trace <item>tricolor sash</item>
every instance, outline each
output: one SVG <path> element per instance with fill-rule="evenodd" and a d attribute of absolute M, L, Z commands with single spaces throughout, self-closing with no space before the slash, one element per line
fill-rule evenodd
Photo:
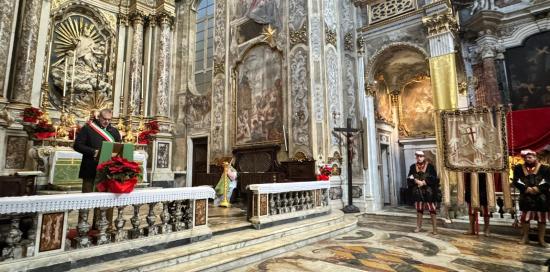
<path fill-rule="evenodd" d="M 95 122 L 90 121 L 89 123 L 88 121 L 88 125 L 106 141 L 111 142 L 115 142 L 114 137 L 105 129 L 103 129 L 94 123 Z"/>

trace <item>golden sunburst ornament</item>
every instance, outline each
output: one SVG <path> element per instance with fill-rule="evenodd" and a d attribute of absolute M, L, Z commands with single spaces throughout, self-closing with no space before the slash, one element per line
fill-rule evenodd
<path fill-rule="evenodd" d="M 263 37 L 262 41 L 267 42 L 270 44 L 273 44 L 276 32 L 276 29 L 272 28 L 272 26 L 271 25 L 267 25 L 269 26 L 263 28 L 263 32 L 261 34 Z"/>

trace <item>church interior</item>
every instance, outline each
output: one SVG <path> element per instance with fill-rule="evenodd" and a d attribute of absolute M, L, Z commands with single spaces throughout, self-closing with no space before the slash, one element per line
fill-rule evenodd
<path fill-rule="evenodd" d="M 0 0 L 0 271 L 488 271 L 544 271 L 550 267 L 550 225 L 550 110 L 550 0 Z"/>

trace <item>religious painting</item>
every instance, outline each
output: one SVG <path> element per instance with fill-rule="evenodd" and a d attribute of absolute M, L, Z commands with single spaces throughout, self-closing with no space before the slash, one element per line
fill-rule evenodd
<path fill-rule="evenodd" d="M 207 204 L 206 199 L 198 199 L 200 200 L 195 200 L 195 226 L 197 226 L 206 225 L 207 215 Z"/>
<path fill-rule="evenodd" d="M 48 251 L 61 249 L 63 245 L 64 230 L 65 212 L 54 213 L 42 214 L 42 218 L 40 228 L 39 252 L 43 252 Z"/>
<path fill-rule="evenodd" d="M 248 20 L 248 21 L 237 27 L 237 37 L 236 37 L 238 44 L 241 44 L 254 38 L 260 36 L 265 26 L 266 25 L 260 24 L 252 20 Z"/>
<path fill-rule="evenodd" d="M 425 136 L 430 136 L 435 135 L 433 113 L 434 109 L 433 102 L 433 94 L 431 88 L 431 82 L 429 77 L 421 77 L 423 78 L 416 79 L 405 85 L 403 89 L 401 100 L 400 129 L 400 135 L 408 137 Z"/>
<path fill-rule="evenodd" d="M 468 110 L 444 111 L 441 115 L 443 128 L 444 150 L 444 159 L 446 168 L 453 171 L 476 172 L 496 172 L 504 170 L 507 164 L 507 149 L 505 129 L 505 112 L 501 109 L 497 109 L 493 111 L 488 109 L 470 109 Z"/>
<path fill-rule="evenodd" d="M 266 143 L 279 143 L 283 141 L 283 97 L 282 56 L 279 52 L 265 45 L 256 46 L 249 50 L 241 62 L 237 65 L 237 73 L 235 81 L 236 88 L 235 92 L 236 134 L 235 141 L 237 146 L 250 145 Z"/>
<path fill-rule="evenodd" d="M 376 117 L 377 121 L 383 122 L 388 124 L 392 124 L 392 120 L 391 103 L 390 96 L 387 91 L 386 83 L 382 81 L 374 87 L 377 88 L 376 95 L 375 100 L 376 98 L 375 110 L 376 108 Z"/>
<path fill-rule="evenodd" d="M 8 136 L 7 139 L 6 152 L 5 169 L 22 169 L 25 167 L 25 163 L 27 146 L 27 142 L 28 138 L 19 136 Z"/>
<path fill-rule="evenodd" d="M 522 46 L 514 48 L 507 49 L 505 53 L 508 76 L 510 80 L 510 101 L 514 110 L 519 110 L 533 108 L 550 107 L 550 30 L 527 38 Z"/>
<path fill-rule="evenodd" d="M 169 155 L 170 157 L 169 150 L 169 143 L 163 142 L 158 142 L 157 145 L 157 168 L 168 168 L 169 166 Z"/>

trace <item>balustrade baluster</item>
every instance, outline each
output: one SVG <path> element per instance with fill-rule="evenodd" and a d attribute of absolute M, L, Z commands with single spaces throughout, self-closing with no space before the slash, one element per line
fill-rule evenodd
<path fill-rule="evenodd" d="M 97 223 L 98 225 L 99 233 L 96 238 L 96 244 L 99 245 L 107 244 L 111 241 L 110 240 L 107 236 L 107 235 L 106 231 L 109 224 L 109 220 L 108 222 L 106 215 L 107 211 L 110 208 L 101 207 L 100 209 L 99 207 L 100 213 L 100 218 Z"/>
<path fill-rule="evenodd" d="M 187 200 L 184 202 L 186 202 L 183 208 L 183 214 L 182 218 L 183 224 L 184 224 L 186 229 L 189 229 L 193 227 L 192 225 L 193 213 L 192 201 L 191 200 Z"/>
<path fill-rule="evenodd" d="M 173 211 L 172 212 L 171 219 L 174 232 L 175 231 L 180 231 L 184 229 L 184 225 L 181 221 L 182 215 L 182 201 L 175 201 L 175 206 Z"/>
<path fill-rule="evenodd" d="M 270 211 L 270 215 L 275 215 L 277 212 L 276 205 L 275 207 L 276 203 L 274 199 L 274 194 L 271 194 L 269 195 L 270 199 L 269 203 Z"/>
<path fill-rule="evenodd" d="M 2 249 L 2 257 L 5 259 L 17 259 L 22 257 L 22 248 L 20 244 L 21 239 L 22 235 L 22 231 L 20 229 L 20 218 L 13 218 L 10 223 L 10 227 L 4 234 L 4 242 L 8 245 Z"/>
<path fill-rule="evenodd" d="M 302 210 L 306 210 L 307 209 L 306 196 L 305 198 L 306 194 L 306 193 L 307 192 L 304 191 L 300 192 L 301 197 L 301 201 L 300 201 L 302 209 Z"/>
<path fill-rule="evenodd" d="M 310 209 L 311 207 L 310 205 L 312 200 L 311 196 L 311 192 L 309 191 L 304 192 L 306 193 L 306 199 L 305 197 L 306 201 L 306 209 Z"/>
<path fill-rule="evenodd" d="M 128 238 L 127 237 L 127 232 L 123 229 L 125 225 L 126 221 L 123 217 L 123 211 L 125 207 L 126 206 L 121 206 L 117 207 L 117 217 L 115 220 L 115 224 L 116 230 L 113 234 L 112 237 L 112 241 L 115 242 L 119 242 L 123 241 Z"/>
<path fill-rule="evenodd" d="M 294 192 L 294 199 L 295 211 L 301 210 L 300 200 L 299 196 L 299 192 Z"/>
<path fill-rule="evenodd" d="M 284 209 L 284 213 L 288 213 L 290 209 L 289 208 L 288 203 L 289 205 L 288 194 L 289 193 L 283 193 L 284 196 L 283 201 Z"/>
<path fill-rule="evenodd" d="M 86 248 L 90 246 L 91 245 L 91 241 L 89 235 L 88 237 L 88 233 L 90 229 L 90 224 L 88 223 L 88 219 L 89 209 L 80 209 L 79 212 L 79 221 L 77 227 L 77 231 L 79 236 L 74 239 L 73 243 L 73 247 L 78 248 Z"/>
<path fill-rule="evenodd" d="M 282 213 L 282 206 L 281 193 L 277 193 L 277 198 L 276 203 L 277 213 L 280 214 Z"/>
<path fill-rule="evenodd" d="M 141 237 L 141 231 L 139 227 L 140 225 L 139 210 L 142 204 L 134 204 L 133 207 L 133 216 L 130 220 L 133 227 L 130 231 L 129 229 L 129 238 L 132 239 L 136 239 Z"/>
<path fill-rule="evenodd" d="M 146 236 L 151 236 L 156 235 L 158 234 L 158 230 L 157 226 L 155 226 L 156 217 L 154 211 L 154 209 L 156 205 L 156 203 L 150 203 L 148 204 L 149 208 L 148 215 L 146 218 L 148 226 L 149 227 L 145 228 L 144 233 Z"/>
<path fill-rule="evenodd" d="M 328 206 L 329 204 L 329 190 L 327 189 L 325 189 L 321 192 L 323 192 L 323 206 Z"/>
<path fill-rule="evenodd" d="M 37 230 L 37 226 L 38 216 L 35 214 L 31 216 L 31 226 L 29 230 L 27 232 L 27 239 L 21 241 L 22 247 L 23 252 L 22 253 L 23 257 L 30 257 L 34 256 L 35 244 Z"/>
<path fill-rule="evenodd" d="M 295 212 L 294 202 L 293 193 L 291 192 L 290 191 L 289 196 L 290 194 L 288 202 L 289 206 L 289 212 Z"/>
<path fill-rule="evenodd" d="M 170 224 L 169 226 L 170 216 L 168 205 L 168 202 L 162 202 L 163 208 L 163 210 L 160 216 L 161 218 L 162 224 L 160 227 L 159 232 L 162 234 L 164 234 L 172 232 L 172 227 Z"/>

